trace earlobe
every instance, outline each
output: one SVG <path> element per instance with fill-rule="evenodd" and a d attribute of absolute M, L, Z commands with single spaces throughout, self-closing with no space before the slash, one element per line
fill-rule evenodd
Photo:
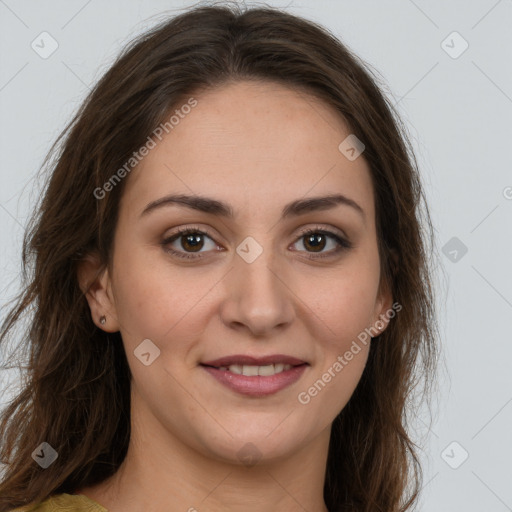
<path fill-rule="evenodd" d="M 108 270 L 105 265 L 101 263 L 100 258 L 95 254 L 88 254 L 79 262 L 77 270 L 77 277 L 79 285 L 89 305 L 93 322 L 101 329 L 108 332 L 115 332 L 119 331 L 115 304 L 111 290 L 111 284 Z"/>

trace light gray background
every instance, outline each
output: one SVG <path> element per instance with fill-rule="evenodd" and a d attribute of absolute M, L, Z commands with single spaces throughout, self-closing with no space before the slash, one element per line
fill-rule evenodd
<path fill-rule="evenodd" d="M 419 510 L 430 512 L 512 512 L 512 378 L 511 374 L 512 280 L 512 165 L 512 137 L 512 0 L 440 1 L 294 1 L 288 2 L 267 2 L 324 24 L 361 57 L 382 74 L 413 138 L 429 200 L 440 251 L 454 236 L 467 247 L 467 253 L 440 253 L 447 284 L 438 286 L 443 356 L 450 375 L 441 378 L 439 409 L 430 430 L 417 428 L 416 440 L 428 435 L 424 456 L 425 484 Z M 17 291 L 23 226 L 39 189 L 33 178 L 49 148 L 88 91 L 127 41 L 164 17 L 194 3 L 182 1 L 26 1 L 0 0 L 0 113 L 1 117 L 0 258 L 3 269 L 0 282 L 0 307 Z M 60 46 L 48 59 L 41 58 L 30 46 L 44 30 L 50 33 Z M 9 396 L 6 385 L 16 382 L 8 371 L 0 379 L 3 403 Z M 470 46 L 458 58 L 451 58 L 463 48 L 464 41 L 450 34 L 456 30 Z M 456 469 L 451 468 L 461 462 L 465 450 L 470 456 Z"/>

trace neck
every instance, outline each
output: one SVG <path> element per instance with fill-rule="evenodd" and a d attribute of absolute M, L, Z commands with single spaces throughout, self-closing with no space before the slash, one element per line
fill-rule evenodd
<path fill-rule="evenodd" d="M 104 507 L 110 512 L 137 512 L 144 509 L 153 512 L 185 511 L 190 512 L 232 512 L 242 510 L 246 512 L 295 512 L 299 510 L 310 510 L 328 512 L 323 499 L 323 491 L 330 432 L 330 426 L 312 441 L 302 446 L 289 456 L 278 460 L 266 460 L 264 457 L 253 465 L 241 465 L 208 457 L 180 441 L 155 420 L 153 425 L 139 423 L 135 414 L 132 418 L 131 438 L 126 457 L 116 473 L 104 482 L 77 492 L 77 494 L 84 494 Z"/>

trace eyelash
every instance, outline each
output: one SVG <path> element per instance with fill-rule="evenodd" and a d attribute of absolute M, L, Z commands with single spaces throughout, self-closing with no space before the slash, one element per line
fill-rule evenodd
<path fill-rule="evenodd" d="M 199 253 L 188 253 L 174 250 L 166 246 L 185 235 L 194 234 L 206 235 L 213 240 L 213 236 L 207 229 L 203 228 L 200 229 L 192 226 L 192 227 L 180 227 L 177 232 L 163 240 L 161 244 L 165 251 L 181 259 L 194 260 L 202 259 L 204 257 Z M 298 240 L 312 234 L 319 234 L 328 236 L 334 239 L 338 246 L 337 248 L 328 252 L 329 253 L 310 256 L 307 257 L 313 260 L 327 258 L 331 258 L 338 253 L 352 248 L 353 246 L 350 242 L 331 231 L 318 227 L 302 230 L 297 239 Z"/>

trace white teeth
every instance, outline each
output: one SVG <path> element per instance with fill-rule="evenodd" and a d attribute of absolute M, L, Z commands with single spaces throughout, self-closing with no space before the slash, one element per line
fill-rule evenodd
<path fill-rule="evenodd" d="M 273 364 L 261 366 L 247 365 L 240 365 L 234 364 L 227 367 L 220 367 L 219 370 L 228 370 L 235 374 L 249 376 L 270 376 L 291 369 L 293 365 L 279 363 L 277 364 Z"/>
<path fill-rule="evenodd" d="M 276 373 L 275 370 L 274 365 L 272 364 L 264 366 L 262 366 L 258 367 L 258 375 L 266 376 L 273 375 Z"/>
<path fill-rule="evenodd" d="M 233 373 L 238 374 L 242 374 L 243 366 L 234 364 L 235 365 L 230 365 L 228 369 Z"/>
<path fill-rule="evenodd" d="M 243 375 L 250 376 L 257 376 L 258 374 L 259 367 L 257 366 L 255 366 L 243 365 L 242 372 Z"/>

